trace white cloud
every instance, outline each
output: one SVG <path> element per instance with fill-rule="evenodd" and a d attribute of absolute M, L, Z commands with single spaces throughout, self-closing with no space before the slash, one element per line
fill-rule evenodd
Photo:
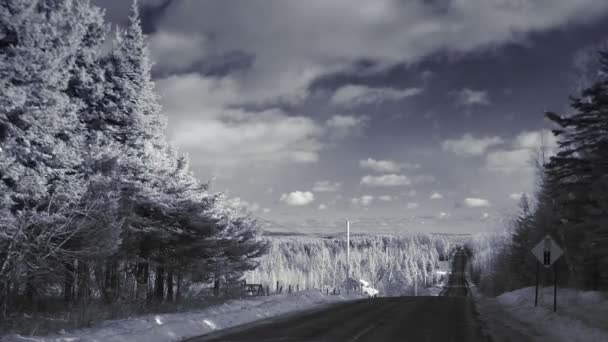
<path fill-rule="evenodd" d="M 419 206 L 418 203 L 412 202 L 408 202 L 406 205 L 407 209 L 414 209 L 418 207 Z"/>
<path fill-rule="evenodd" d="M 514 150 L 500 150 L 489 153 L 486 157 L 486 167 L 488 170 L 506 173 L 510 173 L 518 171 L 523 171 L 530 170 L 533 166 L 533 153 L 528 149 L 518 149 Z"/>
<path fill-rule="evenodd" d="M 515 137 L 513 144 L 513 148 L 530 149 L 534 151 L 538 151 L 542 148 L 547 155 L 547 157 L 555 154 L 555 152 L 558 146 L 557 137 L 549 130 L 540 130 L 538 131 L 526 131 L 522 132 Z"/>
<path fill-rule="evenodd" d="M 234 101 L 236 85 L 229 78 L 219 79 L 204 78 L 195 74 L 168 77 L 156 83 L 161 92 L 165 112 L 170 113 L 172 119 L 169 126 L 169 137 L 176 145 L 190 154 L 192 159 L 203 162 L 210 166 L 221 168 L 234 168 L 240 165 L 262 164 L 288 162 L 316 162 L 323 146 L 322 139 L 326 130 L 310 118 L 299 116 L 290 116 L 280 110 L 248 111 L 241 109 L 225 109 Z"/>
<path fill-rule="evenodd" d="M 364 185 L 378 187 L 385 187 L 406 186 L 411 184 L 410 180 L 407 176 L 399 174 L 386 174 L 378 176 L 368 175 L 364 176 L 361 180 L 361 184 Z"/>
<path fill-rule="evenodd" d="M 226 202 L 227 206 L 237 210 L 243 210 L 247 211 L 256 212 L 261 209 L 258 203 L 252 203 L 244 200 L 239 197 L 235 197 L 233 198 L 227 199 Z"/>
<path fill-rule="evenodd" d="M 381 173 L 394 173 L 398 172 L 402 170 L 407 170 L 418 169 L 422 166 L 420 164 L 408 163 L 400 163 L 390 160 L 378 160 L 371 158 L 367 158 L 369 159 L 359 161 L 359 164 L 362 169 L 370 170 Z"/>
<path fill-rule="evenodd" d="M 464 202 L 465 206 L 469 207 L 470 208 L 488 207 L 491 205 L 489 201 L 485 199 L 479 198 L 465 198 Z"/>
<path fill-rule="evenodd" d="M 187 35 L 180 32 L 176 32 L 160 30 L 149 37 L 149 46 L 151 55 L 156 64 L 156 67 L 168 72 L 179 71 L 188 68 L 206 54 L 206 43 L 205 38 L 201 35 Z"/>
<path fill-rule="evenodd" d="M 349 84 L 336 89 L 330 101 L 333 105 L 348 106 L 353 106 L 369 104 L 378 104 L 387 101 L 393 101 L 402 99 L 420 94 L 423 90 L 419 88 L 410 88 L 402 89 L 382 88 L 380 87 L 376 88 L 363 85 L 351 85 Z"/>
<path fill-rule="evenodd" d="M 329 140 L 339 140 L 351 135 L 360 135 L 364 128 L 365 128 L 368 121 L 368 116 L 334 115 L 325 122 L 326 134 Z"/>
<path fill-rule="evenodd" d="M 341 186 L 340 182 L 320 181 L 319 181 L 313 185 L 313 189 L 311 189 L 315 192 L 335 192 L 339 190 Z"/>
<path fill-rule="evenodd" d="M 358 198 L 356 197 L 351 199 L 351 202 L 356 205 L 368 206 L 373 202 L 374 198 L 374 196 L 370 195 L 365 195 Z"/>
<path fill-rule="evenodd" d="M 510 199 L 519 201 L 521 198 L 525 193 L 521 192 L 519 193 L 511 193 L 509 196 Z"/>
<path fill-rule="evenodd" d="M 322 147 L 322 143 L 317 140 L 318 128 L 312 120 L 304 117 L 289 117 L 279 113 L 266 112 L 257 114 L 257 119 L 249 118 L 239 122 L 232 122 L 217 120 L 212 120 L 204 122 L 186 122 L 179 125 L 173 140 L 176 144 L 202 160 L 207 160 L 211 164 L 229 165 L 249 163 L 276 163 L 285 161 L 292 162 L 317 162 L 318 154 Z"/>
<path fill-rule="evenodd" d="M 484 212 L 482 216 L 482 220 L 485 220 L 489 218 L 490 217 L 489 213 L 485 212 Z"/>
<path fill-rule="evenodd" d="M 322 211 L 327 209 L 327 205 L 323 204 L 321 204 L 318 206 L 318 210 Z"/>
<path fill-rule="evenodd" d="M 264 212 L 266 214 L 271 212 L 271 209 L 267 208 L 263 208 L 262 212 L 263 210 L 263 214 Z"/>
<path fill-rule="evenodd" d="M 443 219 L 448 217 L 451 216 L 447 213 L 445 212 L 441 212 L 438 214 L 438 218 L 441 219 Z"/>
<path fill-rule="evenodd" d="M 364 128 L 366 117 L 362 116 L 335 115 L 324 123 L 319 123 L 309 117 L 290 115 L 279 109 L 258 110 L 235 107 L 239 102 L 240 85 L 234 77 L 211 78 L 192 73 L 172 76 L 157 81 L 157 87 L 162 96 L 163 109 L 170 117 L 168 133 L 170 140 L 190 155 L 193 161 L 221 171 L 228 169 L 237 169 L 244 165 L 263 165 L 294 162 L 310 163 L 318 160 L 320 152 L 329 141 L 345 137 Z"/>
<path fill-rule="evenodd" d="M 467 133 L 458 139 L 449 139 L 442 142 L 442 149 L 460 156 L 479 156 L 484 154 L 488 148 L 497 145 L 502 144 L 503 140 L 499 137 L 495 136 L 494 137 L 476 138 Z"/>
<path fill-rule="evenodd" d="M 456 100 L 457 104 L 463 106 L 486 105 L 490 104 L 488 93 L 486 91 L 474 90 L 466 88 L 456 91 L 455 90 Z"/>
<path fill-rule="evenodd" d="M 557 139 L 550 130 L 540 130 L 538 131 L 524 131 L 514 137 L 511 143 L 511 149 L 503 149 L 491 152 L 486 157 L 485 167 L 489 170 L 505 173 L 512 173 L 522 171 L 529 173 L 533 168 L 535 164 L 535 160 L 539 158 L 541 150 L 544 152 L 546 161 L 551 156 L 555 154 L 557 147 Z"/>
<path fill-rule="evenodd" d="M 383 196 L 379 196 L 378 199 L 382 201 L 389 202 L 393 200 L 392 196 L 388 195 L 381 195 Z"/>
<path fill-rule="evenodd" d="M 362 126 L 367 118 L 363 117 L 360 117 L 344 115 L 335 115 L 326 121 L 326 125 L 331 128 L 340 129 L 354 129 Z"/>
<path fill-rule="evenodd" d="M 314 193 L 307 191 L 293 191 L 295 192 L 281 194 L 280 201 L 285 203 L 291 206 L 304 206 L 309 204 L 314 201 Z"/>
<path fill-rule="evenodd" d="M 443 199 L 443 195 L 441 193 L 435 192 L 430 195 L 430 199 L 435 200 L 439 199 Z"/>
<path fill-rule="evenodd" d="M 372 170 L 376 172 L 398 172 L 401 170 L 401 166 L 397 163 L 393 161 L 387 160 L 376 160 L 372 158 L 368 158 L 367 160 L 360 160 L 359 164 L 361 168 L 366 169 Z"/>

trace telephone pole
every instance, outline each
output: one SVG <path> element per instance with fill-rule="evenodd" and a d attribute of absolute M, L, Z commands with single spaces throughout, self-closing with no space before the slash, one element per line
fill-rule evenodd
<path fill-rule="evenodd" d="M 350 224 L 348 220 L 346 221 L 347 229 L 347 268 L 346 287 L 346 291 L 347 295 L 349 293 L 350 281 L 350 231 Z"/>

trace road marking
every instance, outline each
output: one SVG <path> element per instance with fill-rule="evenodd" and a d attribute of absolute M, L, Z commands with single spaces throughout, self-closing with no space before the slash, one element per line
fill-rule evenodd
<path fill-rule="evenodd" d="M 369 326 L 365 329 L 361 331 L 351 339 L 350 338 L 349 342 L 354 342 L 356 341 L 368 332 L 374 328 L 378 326 L 378 324 L 374 324 L 374 325 Z"/>

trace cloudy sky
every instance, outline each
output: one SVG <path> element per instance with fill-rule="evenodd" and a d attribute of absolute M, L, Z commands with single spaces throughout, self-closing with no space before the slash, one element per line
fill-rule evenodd
<path fill-rule="evenodd" d="M 202 180 L 212 180 L 212 189 L 229 193 L 232 205 L 250 210 L 268 229 L 312 232 L 341 230 L 345 218 L 353 221 L 353 231 L 395 231 L 472 232 L 495 229 L 508 214 L 514 211 L 520 194 L 534 192 L 534 157 L 542 144 L 549 155 L 556 142 L 542 113 L 547 110 L 568 111 L 568 95 L 576 91 L 577 70 L 593 48 L 608 38 L 608 0 L 248 0 L 141 0 L 144 24 L 155 63 L 154 75 L 168 121 L 167 137 L 191 158 L 193 169 Z M 124 0 L 93 0 L 106 9 L 109 20 L 118 25 L 125 25 L 129 3 Z"/>

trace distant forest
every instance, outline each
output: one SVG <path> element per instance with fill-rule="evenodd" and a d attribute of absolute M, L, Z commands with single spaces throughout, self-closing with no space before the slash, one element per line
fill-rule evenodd
<path fill-rule="evenodd" d="M 442 270 L 440 261 L 447 263 L 451 254 L 467 237 L 436 234 L 419 234 L 410 233 L 397 235 L 358 235 L 350 238 L 350 277 L 356 281 L 362 279 L 368 282 L 384 296 L 409 295 L 413 293 L 412 288 L 417 285 L 423 293 L 423 288 L 435 285 L 443 276 L 436 271 Z M 303 288 L 314 288 L 332 292 L 335 288 L 343 288 L 347 278 L 346 271 L 347 252 L 345 233 L 328 237 L 274 236 L 269 238 L 270 250 L 268 254 L 260 258 L 260 266 L 246 275 L 251 282 L 263 284 L 276 291 L 277 284 L 286 290 L 289 286 Z"/>

